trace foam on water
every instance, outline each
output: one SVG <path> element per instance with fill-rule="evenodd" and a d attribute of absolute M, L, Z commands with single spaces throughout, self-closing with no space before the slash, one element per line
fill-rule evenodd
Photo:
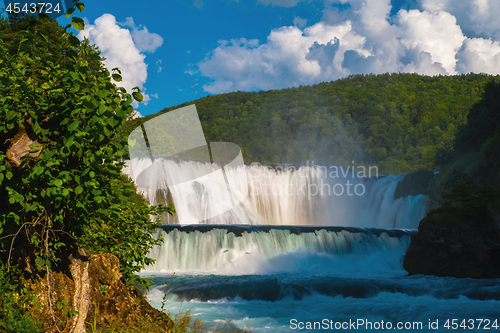
<path fill-rule="evenodd" d="M 369 231 L 358 230 L 358 232 L 343 230 L 335 232 L 322 229 L 316 231 L 297 234 L 292 233 L 288 230 L 273 229 L 268 232 L 244 232 L 240 237 L 225 229 L 215 228 L 205 232 L 194 231 L 190 232 L 181 231 L 174 229 L 168 233 L 159 229 L 156 237 L 162 236 L 164 240 L 163 245 L 154 247 L 150 255 L 156 262 L 146 268 L 146 272 L 196 271 L 213 272 L 228 274 L 256 274 L 282 270 L 310 269 L 312 263 L 306 261 L 305 267 L 301 268 L 301 260 L 292 256 L 315 255 L 317 259 L 325 256 L 333 258 L 340 257 L 344 255 L 372 255 L 376 253 L 383 252 L 385 256 L 404 253 L 410 241 L 410 233 L 404 234 L 400 237 L 391 236 L 389 231 L 377 234 Z"/>

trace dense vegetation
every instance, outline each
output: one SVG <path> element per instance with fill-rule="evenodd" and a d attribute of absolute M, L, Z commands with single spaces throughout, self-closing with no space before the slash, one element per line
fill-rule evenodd
<path fill-rule="evenodd" d="M 49 265 L 54 258 L 48 249 L 62 246 L 58 239 L 65 235 L 75 238 L 92 253 L 94 245 L 100 251 L 103 245 L 97 239 L 106 239 L 106 230 L 112 231 L 116 237 L 116 223 L 121 223 L 124 231 L 119 239 L 107 239 L 106 244 L 114 244 L 107 250 L 112 250 L 132 272 L 137 271 L 149 260 L 142 258 L 154 242 L 140 235 L 150 229 L 149 214 L 157 214 L 156 208 L 150 209 L 145 202 L 130 201 L 135 191 L 131 184 L 122 178 L 120 172 L 123 164 L 117 163 L 125 148 L 124 144 L 117 140 L 116 135 L 124 121 L 132 112 L 132 96 L 111 83 L 109 72 L 102 66 L 90 66 L 89 63 L 102 63 L 98 51 L 81 43 L 71 34 L 55 28 L 53 20 L 47 19 L 41 23 L 22 18 L 18 19 L 29 26 L 28 30 L 16 32 L 24 38 L 11 41 L 18 46 L 13 49 L 8 42 L 1 49 L 3 61 L 0 68 L 2 112 L 0 116 L 0 192 L 2 197 L 10 199 L 4 204 L 0 216 L 0 234 L 9 236 L 2 238 L 2 248 L 8 248 L 13 242 L 13 237 L 20 228 L 24 230 L 19 238 L 19 246 L 23 246 L 23 238 L 36 248 L 36 264 L 42 266 Z M 55 55 L 50 48 L 58 39 L 64 39 Z M 57 38 L 53 41 L 45 28 L 49 26 Z M 74 26 L 82 30 L 82 22 L 75 20 Z M 126 250 L 115 243 L 129 244 Z M 130 254 L 130 244 L 134 244 L 133 250 L 138 254 Z M 140 93 L 136 92 L 134 96 L 140 99 Z M 119 74 L 114 74 L 114 78 L 119 80 Z M 132 278 L 132 274 L 126 274 L 126 278 Z"/>
<path fill-rule="evenodd" d="M 147 281 L 141 279 L 135 274 L 152 260 L 146 257 L 150 247 L 159 242 L 150 235 L 157 225 L 150 222 L 150 215 L 157 215 L 166 209 L 149 205 L 136 192 L 129 180 L 121 175 L 123 164 L 118 161 L 126 150 L 126 145 L 117 135 L 127 118 L 132 115 L 132 100 L 142 101 L 142 96 L 137 87 L 131 95 L 111 82 L 110 71 L 104 67 L 98 50 L 86 42 L 80 42 L 70 31 L 71 27 L 81 31 L 84 27 L 83 19 L 72 17 L 72 23 L 64 28 L 41 13 L 38 19 L 19 16 L 10 20 L 0 19 L 0 189 L 0 242 L 1 276 L 0 303 L 3 309 L 0 313 L 0 331 L 18 332 L 22 325 L 36 331 L 29 318 L 16 324 L 15 317 L 23 318 L 28 305 L 18 306 L 16 302 L 25 302 L 27 296 L 21 296 L 28 290 L 16 284 L 21 282 L 20 276 L 13 273 L 12 265 L 17 264 L 28 277 L 45 276 L 48 286 L 53 272 L 68 272 L 69 261 L 87 253 L 112 253 L 120 260 L 124 282 L 147 285 Z M 53 311 L 63 309 L 50 306 L 51 318 L 37 318 L 37 322 L 52 323 L 59 329 L 68 323 L 57 319 Z M 121 80 L 119 69 L 114 69 L 112 76 L 117 83 Z M 44 298 L 51 302 L 50 287 Z M 76 5 L 81 12 L 85 7 L 79 1 Z"/>
<path fill-rule="evenodd" d="M 449 174 L 454 170 L 467 173 L 473 177 L 485 179 L 492 177 L 499 181 L 500 179 L 500 82 L 496 81 L 490 81 L 485 87 L 480 101 L 472 106 L 468 114 L 466 123 L 459 127 L 456 135 L 456 139 L 452 149 L 440 157 L 439 162 L 446 173 L 446 178 L 449 178 Z"/>
<path fill-rule="evenodd" d="M 415 74 L 384 74 L 380 75 L 357 75 L 332 82 L 294 88 L 249 93 L 237 92 L 206 97 L 187 103 L 164 109 L 157 114 L 133 120 L 124 127 L 124 136 L 141 123 L 165 112 L 190 104 L 196 104 L 207 142 L 223 141 L 235 143 L 242 147 L 245 160 L 265 163 L 300 163 L 306 160 L 337 165 L 350 165 L 352 160 L 357 164 L 377 164 L 382 172 L 408 172 L 422 168 L 437 169 L 435 162 L 436 157 L 451 148 L 457 128 L 465 122 L 468 110 L 479 99 L 482 88 L 491 76 L 474 74 L 451 76 L 428 77 Z"/>
<path fill-rule="evenodd" d="M 500 92 L 500 82 L 491 81 L 486 84 L 480 100 L 472 106 L 467 116 L 467 122 L 459 127 L 452 149 L 442 155 L 439 160 L 442 170 L 437 178 L 437 183 L 432 190 L 432 196 L 440 205 L 428 213 L 420 223 L 418 233 L 413 236 L 404 260 L 404 267 L 411 274 L 427 274 L 447 276 L 480 278 L 500 276 L 500 264 L 498 260 L 500 253 Z"/>

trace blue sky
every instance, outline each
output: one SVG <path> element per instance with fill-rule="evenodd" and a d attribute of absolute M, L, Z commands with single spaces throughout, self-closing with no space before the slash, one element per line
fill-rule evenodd
<path fill-rule="evenodd" d="M 147 97 L 146 102 L 139 105 L 141 115 L 156 113 L 163 108 L 194 100 L 207 95 L 240 90 L 245 91 L 276 89 L 329 81 L 359 73 L 414 72 L 429 75 L 446 75 L 470 72 L 500 74 L 500 0 L 238 0 L 184 0 L 146 1 L 112 0 L 98 1 L 86 0 L 86 10 L 78 15 L 86 19 L 87 27 L 79 36 L 87 37 L 102 49 L 108 68 L 119 67 L 123 72 L 125 88 L 140 86 Z"/>

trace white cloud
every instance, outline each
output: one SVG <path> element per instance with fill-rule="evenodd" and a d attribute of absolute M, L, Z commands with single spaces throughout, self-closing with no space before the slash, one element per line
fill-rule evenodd
<path fill-rule="evenodd" d="M 118 23 L 121 25 L 130 27 L 132 30 L 131 34 L 133 39 L 136 46 L 140 52 L 148 52 L 152 53 L 163 44 L 163 38 L 159 35 L 155 33 L 150 33 L 146 27 L 142 27 L 141 24 L 138 28 L 135 24 L 132 17 L 127 17 L 125 23 L 122 24 Z"/>
<path fill-rule="evenodd" d="M 162 70 L 161 63 L 162 65 L 162 61 L 160 58 L 156 63 L 156 64 L 158 67 L 157 73 L 160 73 Z"/>
<path fill-rule="evenodd" d="M 193 0 L 192 3 L 193 6 L 199 9 L 201 9 L 203 5 L 204 4 L 202 0 Z"/>
<path fill-rule="evenodd" d="M 104 14 L 95 20 L 94 24 L 86 24 L 85 29 L 78 34 L 78 39 L 88 38 L 92 44 L 96 44 L 106 60 L 104 62 L 108 70 L 117 67 L 122 71 L 122 81 L 116 84 L 125 88 L 131 94 L 133 87 L 138 86 L 143 93 L 145 106 L 149 102 L 150 96 L 145 93 L 144 85 L 147 79 L 147 65 L 145 62 L 145 55 L 141 54 L 140 49 L 134 41 L 129 29 L 121 28 L 112 14 Z M 132 18 L 127 18 L 127 22 L 123 25 L 134 25 Z M 151 43 L 148 42 L 139 46 L 143 48 L 148 44 L 151 49 Z"/>
<path fill-rule="evenodd" d="M 364 36 L 365 41 L 362 47 L 368 51 L 364 54 L 360 54 L 354 50 L 345 50 L 343 67 L 351 74 L 365 73 L 377 73 L 398 71 L 400 67 L 399 59 L 404 52 L 399 40 L 401 33 L 400 29 L 394 25 L 389 24 L 388 20 L 391 9 L 390 0 L 368 0 L 364 1 L 356 0 L 351 5 L 351 9 L 340 15 L 347 16 L 352 23 L 353 29 L 357 35 Z M 333 17 L 340 19 L 339 13 Z M 331 13 L 326 17 L 331 20 Z"/>
<path fill-rule="evenodd" d="M 201 75 L 214 78 L 215 82 L 204 86 L 205 91 L 215 93 L 239 90 L 250 90 L 255 88 L 266 89 L 279 88 L 304 84 L 311 84 L 320 79 L 328 80 L 347 74 L 341 67 L 344 51 L 348 49 L 354 49 L 363 54 L 368 53 L 360 47 L 364 40 L 361 36 L 352 33 L 350 22 L 337 26 L 329 26 L 320 22 L 303 30 L 296 27 L 284 27 L 272 30 L 267 39 L 267 43 L 259 45 L 258 41 L 242 39 L 220 42 L 220 46 L 214 50 L 205 60 L 198 64 Z"/>
<path fill-rule="evenodd" d="M 474 38 L 470 39 L 467 39 L 464 43 L 463 49 L 457 54 L 458 61 L 457 66 L 458 71 L 463 73 L 474 72 L 479 73 L 500 74 L 500 43 L 497 41 L 486 40 L 481 38 Z"/>
<path fill-rule="evenodd" d="M 410 0 L 411 4 L 400 10 L 394 15 L 391 0 L 324 0 L 323 20 L 306 28 L 306 21 L 298 17 L 294 18 L 293 26 L 285 26 L 271 30 L 266 41 L 239 39 L 218 41 L 220 45 L 197 64 L 198 70 L 190 68 L 186 73 L 193 75 L 197 74 L 213 79 L 211 83 L 203 86 L 206 92 L 217 93 L 239 90 L 274 89 L 333 80 L 352 74 L 364 73 L 411 72 L 428 75 L 451 74 L 474 71 L 495 74 L 500 73 L 500 26 L 497 21 L 500 16 L 500 0 Z M 263 3 L 278 6 L 296 6 L 299 0 L 259 0 Z M 341 10 L 331 3 L 349 4 L 348 8 Z"/>
<path fill-rule="evenodd" d="M 461 47 L 463 42 L 466 38 L 463 34 L 460 27 L 456 23 L 455 17 L 448 13 L 443 11 L 432 12 L 413 10 L 408 11 L 402 10 L 398 13 L 397 21 L 403 32 L 401 42 L 409 52 L 415 52 L 420 59 L 422 51 L 431 56 L 431 61 L 422 62 L 427 64 L 425 68 L 421 67 L 417 72 L 432 74 L 424 69 L 433 63 L 440 63 L 448 74 L 456 74 L 455 66 L 456 62 L 455 55 Z M 416 66 L 413 63 L 411 67 Z"/>
<path fill-rule="evenodd" d="M 136 110 L 135 109 L 132 113 L 131 118 L 134 119 L 138 118 L 142 118 L 142 116 L 140 112 Z"/>
<path fill-rule="evenodd" d="M 469 38 L 478 37 L 500 41 L 500 26 L 499 22 L 500 12 L 500 1 L 496 0 L 419 0 L 422 9 L 433 12 L 440 10 L 445 11 L 456 17 L 458 23 Z"/>

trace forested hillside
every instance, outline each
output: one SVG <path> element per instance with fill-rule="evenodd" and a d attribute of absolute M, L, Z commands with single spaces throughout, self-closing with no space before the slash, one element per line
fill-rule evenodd
<path fill-rule="evenodd" d="M 488 80 L 500 80 L 500 77 L 477 74 L 431 77 L 414 74 L 384 74 L 380 75 L 358 75 L 327 83 L 288 89 L 254 92 L 238 92 L 209 96 L 194 101 L 164 109 L 157 114 L 130 121 L 125 128 L 124 136 L 141 123 L 165 112 L 194 103 L 197 108 L 207 141 L 212 142 L 222 141 L 235 143 L 242 147 L 245 160 L 266 163 L 297 163 L 311 161 L 336 165 L 364 164 L 377 165 L 382 173 L 393 173 L 413 171 L 420 168 L 437 169 L 435 158 L 451 149 L 457 127 L 465 123 L 468 111 L 473 104 L 478 101 L 483 87 Z"/>
<path fill-rule="evenodd" d="M 430 189 L 434 207 L 419 224 L 418 233 L 413 235 L 403 263 L 409 274 L 424 274 L 459 277 L 488 278 L 500 276 L 500 264 L 498 260 L 500 253 L 500 82 L 496 80 L 486 84 L 480 100 L 472 106 L 468 114 L 466 123 L 458 128 L 453 147 L 437 161 L 442 167 Z"/>

